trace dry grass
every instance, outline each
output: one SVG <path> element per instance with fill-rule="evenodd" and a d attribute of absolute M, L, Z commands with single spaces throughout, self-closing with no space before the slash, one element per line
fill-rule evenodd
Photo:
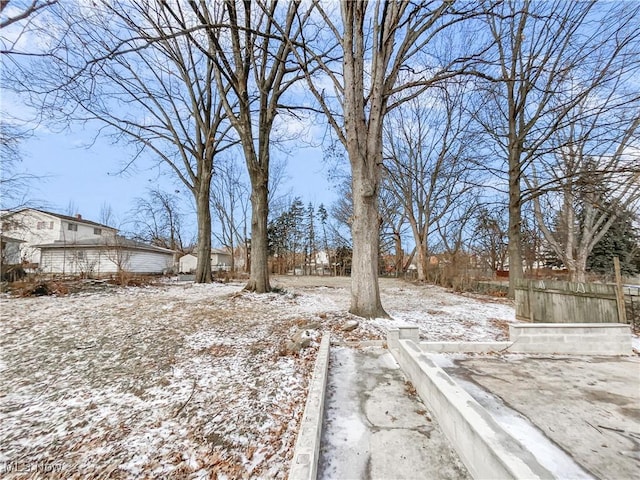
<path fill-rule="evenodd" d="M 282 277 L 273 280 L 280 292 L 261 295 L 243 292 L 241 283 L 202 285 L 183 284 L 131 287 L 84 283 L 64 296 L 0 297 L 0 468 L 4 478 L 32 478 L 39 474 L 26 468 L 57 467 L 47 478 L 286 478 L 320 336 L 329 332 L 333 340 L 344 341 L 379 339 L 394 322 L 417 324 L 426 338 L 439 340 L 458 339 L 493 339 L 502 336 L 507 323 L 499 318 L 513 316 L 513 308 L 452 294 L 436 287 L 411 285 L 398 280 L 380 279 L 383 303 L 395 320 L 381 319 L 362 320 L 356 331 L 342 332 L 343 323 L 356 318 L 348 313 L 350 279 L 330 277 Z M 314 331 L 314 343 L 298 355 L 280 355 L 283 343 L 301 327 Z"/>
<path fill-rule="evenodd" d="M 16 470 L 41 465 L 62 465 L 63 470 L 51 474 L 53 478 L 209 478 L 222 473 L 230 478 L 256 477 L 285 478 L 305 395 L 305 389 L 315 356 L 315 348 L 306 349 L 297 357 L 279 357 L 278 346 L 296 327 L 301 315 L 292 313 L 297 305 L 274 293 L 266 296 L 234 295 L 242 286 L 209 286 L 120 289 L 58 297 L 2 299 L 0 358 L 0 442 L 2 446 L 0 464 L 17 466 L 7 473 L 13 478 L 30 478 L 31 473 Z"/>

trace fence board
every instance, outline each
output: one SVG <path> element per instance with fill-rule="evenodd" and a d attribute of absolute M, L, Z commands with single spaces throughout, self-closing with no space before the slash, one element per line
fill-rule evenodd
<path fill-rule="evenodd" d="M 520 280 L 515 287 L 516 315 L 518 319 L 544 323 L 618 323 L 618 314 L 615 285 L 545 280 Z"/>

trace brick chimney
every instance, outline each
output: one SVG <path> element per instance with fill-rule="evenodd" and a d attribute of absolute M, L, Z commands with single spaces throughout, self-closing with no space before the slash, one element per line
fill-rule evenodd
<path fill-rule="evenodd" d="M 81 214 L 76 214 L 76 218 L 79 220 L 82 220 L 82 218 Z"/>

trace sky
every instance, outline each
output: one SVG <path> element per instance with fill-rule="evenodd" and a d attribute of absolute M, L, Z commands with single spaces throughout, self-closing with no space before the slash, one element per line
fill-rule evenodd
<path fill-rule="evenodd" d="M 159 168 L 152 158 L 140 158 L 123 173 L 119 173 L 124 165 L 129 163 L 133 157 L 132 149 L 122 144 L 113 144 L 109 137 L 98 135 L 99 124 L 73 125 L 70 131 L 58 132 L 55 125 L 41 124 L 35 127 L 33 135 L 23 140 L 19 147 L 21 157 L 20 170 L 35 176 L 26 195 L 29 204 L 43 209 L 68 214 L 80 214 L 86 219 L 100 221 L 101 211 L 105 205 L 110 206 L 118 222 L 123 223 L 135 206 L 136 198 L 143 197 L 148 189 L 154 188 L 173 193 L 178 190 L 184 197 L 184 211 L 187 215 L 185 228 L 192 233 L 196 232 L 195 209 L 189 192 L 167 168 Z M 286 173 L 277 190 L 289 197 L 300 197 L 305 205 L 309 203 L 330 205 L 337 197 L 328 180 L 329 167 L 324 162 L 321 141 L 327 129 L 316 121 L 298 121 L 284 114 L 278 135 L 287 139 L 284 152 L 277 148 L 272 148 L 272 163 L 286 162 Z M 0 90 L 0 113 L 22 119 L 35 118 L 21 99 L 11 92 Z M 38 45 L 38 40 L 18 23 L 2 30 L 2 38 L 16 42 L 14 46 L 19 52 Z M 44 17 L 36 15 L 33 22 L 41 22 Z M 13 5 L 3 13 L 12 14 Z"/>
<path fill-rule="evenodd" d="M 100 221 L 100 215 L 103 205 L 110 205 L 118 221 L 123 222 L 135 205 L 136 198 L 144 197 L 147 188 L 158 188 L 170 192 L 180 191 L 185 197 L 189 196 L 187 189 L 168 174 L 166 168 L 160 168 L 147 158 L 141 158 L 123 173 L 118 173 L 122 165 L 129 162 L 132 155 L 131 150 L 124 145 L 114 144 L 106 137 L 98 137 L 97 141 L 88 146 L 96 132 L 97 127 L 83 130 L 78 125 L 73 131 L 61 133 L 40 129 L 22 143 L 20 149 L 22 156 L 21 168 L 40 178 L 31 182 L 31 188 L 28 197 L 34 205 L 47 210 L 72 214 L 68 209 L 71 203 L 76 206 L 74 214 L 79 213 L 86 219 Z M 301 143 L 285 154 L 273 148 L 273 155 L 286 162 L 286 174 L 278 191 L 293 197 L 299 196 L 305 205 L 310 202 L 317 206 L 322 202 L 328 207 L 337 197 L 328 179 L 329 166 L 324 162 L 322 148 L 308 146 Z M 185 198 L 184 210 L 187 215 L 186 229 L 190 232 L 195 232 L 195 213 L 189 198 Z"/>

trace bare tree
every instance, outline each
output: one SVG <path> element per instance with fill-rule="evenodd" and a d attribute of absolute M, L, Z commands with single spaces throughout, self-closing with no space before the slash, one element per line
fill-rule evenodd
<path fill-rule="evenodd" d="M 395 257 L 394 266 L 397 274 L 405 270 L 403 263 L 404 258 L 403 241 L 407 220 L 402 206 L 389 185 L 393 181 L 385 170 L 381 176 L 381 186 L 378 200 L 379 212 L 378 237 L 378 250 L 380 255 L 393 251 Z M 336 174 L 338 198 L 332 205 L 331 211 L 334 222 L 332 226 L 333 236 L 339 245 L 351 245 L 350 239 L 347 238 L 352 226 L 354 211 L 350 176 L 341 172 Z"/>
<path fill-rule="evenodd" d="M 57 3 L 57 0 L 32 0 L 25 2 L 6 0 L 0 0 L 0 29 L 4 28 L 32 17 L 41 10 Z M 6 47 L 0 53 L 7 53 Z"/>
<path fill-rule="evenodd" d="M 32 31 L 38 29 L 36 20 L 40 14 L 46 11 L 48 7 L 55 5 L 58 0 L 0 0 L 0 59 L 4 62 L 13 62 L 22 55 L 30 55 L 22 49 L 30 43 L 27 39 Z"/>
<path fill-rule="evenodd" d="M 25 206 L 30 203 L 29 192 L 32 182 L 39 178 L 19 168 L 22 159 L 19 144 L 28 137 L 28 132 L 9 120 L 10 116 L 3 108 L 0 112 L 0 192 L 0 207 L 4 209 L 15 209 Z M 5 72 L 12 61 L 11 56 L 20 52 L 15 45 L 25 36 L 31 22 L 43 10 L 55 4 L 58 0 L 32 0 L 22 1 L 0 0 L 0 60 L 2 64 L 2 84 L 0 88 L 9 90 L 13 84 L 6 78 Z"/>
<path fill-rule="evenodd" d="M 117 220 L 116 215 L 111 205 L 107 202 L 103 202 L 101 206 L 99 215 L 98 219 L 101 224 L 109 226 L 113 226 L 117 224 Z"/>
<path fill-rule="evenodd" d="M 608 3 L 559 1 L 555 2 L 538 2 L 530 0 L 508 0 L 497 4 L 486 14 L 486 26 L 492 45 L 492 51 L 487 56 L 487 67 L 480 75 L 487 83 L 478 82 L 484 99 L 476 118 L 491 139 L 491 148 L 503 162 L 508 185 L 509 231 L 509 294 L 513 297 L 515 282 L 523 276 L 522 232 L 522 206 L 526 200 L 522 185 L 523 175 L 546 150 L 550 138 L 563 123 L 568 112 L 594 87 L 606 79 L 611 68 L 628 54 L 627 47 L 638 35 L 637 22 L 640 4 L 629 2 Z M 567 81 L 577 69 L 591 69 L 593 74 L 569 88 Z M 602 55 L 603 47 L 609 53 Z"/>
<path fill-rule="evenodd" d="M 533 170 L 527 180 L 530 189 L 538 194 L 533 197 L 533 205 L 536 219 L 548 244 L 569 271 L 573 281 L 584 282 L 588 256 L 593 249 L 623 212 L 640 208 L 640 166 L 636 152 L 640 143 L 640 117 L 637 113 L 640 105 L 640 96 L 634 100 L 622 95 L 624 102 L 618 103 L 611 96 L 601 103 L 588 96 L 568 117 L 575 120 L 556 132 L 558 148 L 554 155 L 550 155 Z"/>
<path fill-rule="evenodd" d="M 75 217 L 80 214 L 80 209 L 76 201 L 72 199 L 70 199 L 67 204 L 65 208 L 64 213 L 68 216 Z"/>
<path fill-rule="evenodd" d="M 223 247 L 228 248 L 231 253 L 231 270 L 235 272 L 235 257 L 234 252 L 237 247 L 244 244 L 244 240 L 247 236 L 247 225 L 249 205 L 249 188 L 245 181 L 246 177 L 243 178 L 242 172 L 234 157 L 228 157 L 218 162 L 212 184 L 211 202 L 215 218 L 220 228 L 213 235 Z"/>
<path fill-rule="evenodd" d="M 146 197 L 140 197 L 136 199 L 132 218 L 134 238 L 177 252 L 185 252 L 185 247 L 183 240 L 183 216 L 179 206 L 178 192 L 174 193 L 165 192 L 158 189 L 149 189 Z"/>
<path fill-rule="evenodd" d="M 507 260 L 508 236 L 508 219 L 506 208 L 499 207 L 493 208 L 487 204 L 480 205 L 473 218 L 474 222 L 473 230 L 474 234 L 471 239 L 470 245 L 471 249 L 481 260 L 483 265 L 493 272 L 500 270 L 504 270 Z"/>
<path fill-rule="evenodd" d="M 0 208 L 7 210 L 15 210 L 29 205 L 31 201 L 30 189 L 35 181 L 39 180 L 39 177 L 30 173 L 21 167 L 22 158 L 20 148 L 20 143 L 26 138 L 26 134 L 16 126 L 9 123 L 2 119 L 0 125 Z"/>
<path fill-rule="evenodd" d="M 202 52 L 207 54 L 212 63 L 213 73 L 218 90 L 225 93 L 221 97 L 222 104 L 231 123 L 240 140 L 251 183 L 251 263 L 250 278 L 245 289 L 262 293 L 270 290 L 268 263 L 268 248 L 267 231 L 270 166 L 273 128 L 276 117 L 282 106 L 281 101 L 286 90 L 299 79 L 298 70 L 290 63 L 291 45 L 284 39 L 296 39 L 301 35 L 303 23 L 298 15 L 299 2 L 292 2 L 280 7 L 276 1 L 238 2 L 227 0 L 218 4 L 202 0 L 188 3 L 191 9 L 190 16 L 177 3 L 171 10 L 175 21 L 186 31 L 193 27 L 206 26 L 206 41 L 194 34 L 188 34 L 194 42 L 199 42 Z M 276 21 L 281 30 L 276 29 Z M 195 24 L 190 17 L 195 17 Z"/>
<path fill-rule="evenodd" d="M 382 176 L 380 193 L 379 198 L 380 220 L 380 251 L 383 252 L 392 250 L 395 257 L 393 267 L 396 276 L 399 276 L 404 271 L 404 259 L 403 238 L 407 224 L 407 218 L 402 203 L 394 193 L 392 187 L 394 180 L 388 172 L 384 172 Z"/>
<path fill-rule="evenodd" d="M 468 88 L 464 83 L 447 82 L 427 95 L 409 101 L 389 115 L 384 131 L 385 167 L 389 179 L 388 187 L 401 205 L 410 225 L 416 247 L 418 280 L 426 281 L 429 263 L 430 237 L 436 235 L 435 226 L 441 220 L 448 217 L 458 206 L 462 198 L 474 187 L 477 180 L 471 159 L 475 152 L 473 138 L 466 128 L 468 120 L 465 114 L 465 101 L 464 90 Z"/>
<path fill-rule="evenodd" d="M 445 285 L 459 289 L 463 289 L 469 280 L 470 257 L 469 253 L 470 229 L 474 215 L 478 207 L 477 197 L 470 192 L 458 199 L 456 207 L 443 216 L 439 217 L 436 222 L 435 229 L 440 241 L 434 244 L 435 249 L 443 253 L 447 264 L 440 281 Z"/>
<path fill-rule="evenodd" d="M 380 300 L 378 283 L 379 225 L 378 197 L 383 159 L 382 144 L 382 127 L 387 112 L 410 98 L 418 95 L 435 82 L 452 74 L 452 65 L 459 62 L 448 58 L 423 55 L 452 22 L 456 22 L 465 17 L 463 12 L 469 5 L 466 1 L 456 5 L 456 15 L 447 15 L 452 8 L 452 2 L 433 1 L 419 2 L 394 1 L 374 2 L 360 0 L 340 3 L 340 22 L 327 4 L 316 1 L 312 2 L 323 25 L 333 36 L 333 42 L 323 42 L 320 33 L 308 33 L 304 43 L 296 51 L 300 66 L 306 71 L 309 88 L 346 151 L 350 162 L 354 212 L 351 229 L 353 241 L 353 261 L 350 312 L 363 317 L 387 317 Z M 319 80 L 313 77 L 313 68 L 320 68 L 324 76 Z M 337 98 L 332 99 L 325 86 L 333 89 Z"/>
<path fill-rule="evenodd" d="M 214 159 L 221 152 L 233 145 L 220 96 L 227 92 L 224 88 L 219 90 L 214 79 L 214 61 L 182 31 L 163 3 L 117 1 L 88 4 L 64 1 L 48 12 L 59 27 L 49 32 L 39 32 L 44 36 L 53 36 L 48 43 L 54 45 L 46 59 L 33 64 L 22 79 L 23 92 L 31 93 L 32 102 L 62 124 L 70 122 L 97 122 L 118 141 L 128 142 L 135 150 L 134 156 L 121 168 L 126 169 L 141 155 L 146 154 L 159 161 L 188 188 L 194 198 L 198 220 L 198 233 L 196 282 L 206 282 L 211 280 L 210 251 L 211 243 L 210 188 Z M 207 42 L 207 37 L 202 35 L 201 42 Z"/>
<path fill-rule="evenodd" d="M 115 236 L 105 238 L 105 245 L 103 249 L 104 256 L 116 266 L 116 273 L 119 284 L 126 285 L 129 277 L 129 271 L 131 267 L 131 251 L 127 248 L 130 241 L 119 235 L 113 235 Z"/>

